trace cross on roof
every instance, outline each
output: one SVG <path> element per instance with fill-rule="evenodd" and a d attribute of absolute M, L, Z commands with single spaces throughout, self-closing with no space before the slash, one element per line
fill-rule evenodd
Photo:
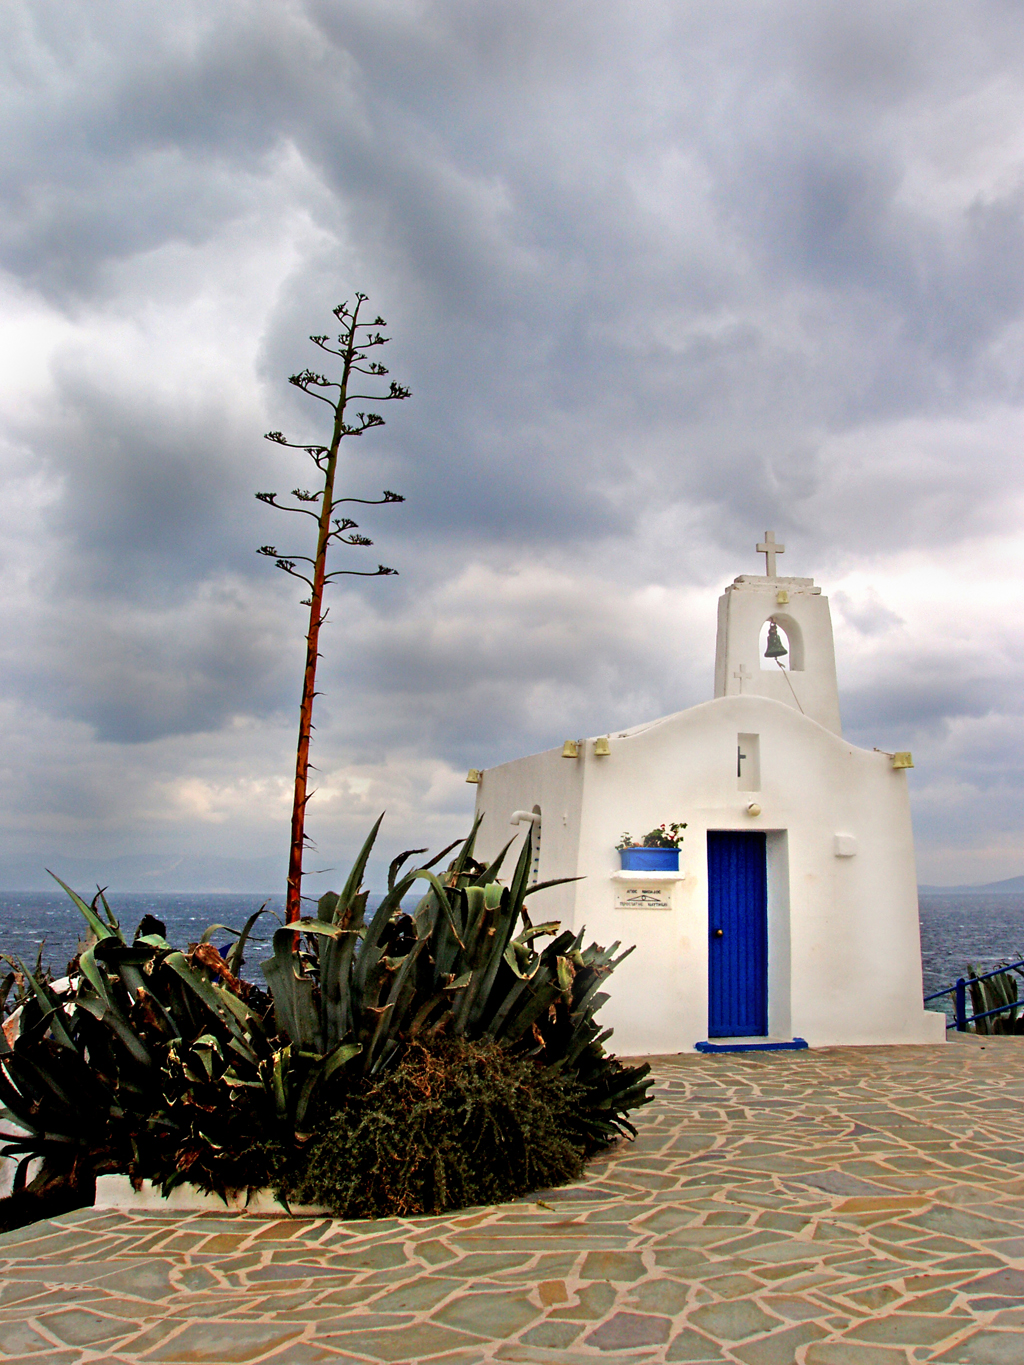
<path fill-rule="evenodd" d="M 757 552 L 766 555 L 766 573 L 769 578 L 776 578 L 776 555 L 784 552 L 785 546 L 776 542 L 774 532 L 766 530 L 763 542 L 758 544 L 756 548 Z"/>

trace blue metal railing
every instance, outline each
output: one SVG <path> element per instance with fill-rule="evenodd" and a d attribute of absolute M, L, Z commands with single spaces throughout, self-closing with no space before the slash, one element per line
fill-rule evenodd
<path fill-rule="evenodd" d="M 966 978 L 960 977 L 953 984 L 924 998 L 924 1003 L 948 996 L 952 996 L 954 1005 L 954 1023 L 947 1023 L 947 1030 L 953 1028 L 961 1032 L 967 1031 L 967 1025 L 978 1020 L 1005 1013 L 1011 1013 L 1015 1017 L 1017 1008 L 1024 1008 L 1024 1001 L 1012 1002 L 987 1011 L 968 1016 L 966 1006 L 967 987 L 973 982 L 980 982 L 1024 966 L 1024 959 L 1006 964 L 982 975 Z"/>

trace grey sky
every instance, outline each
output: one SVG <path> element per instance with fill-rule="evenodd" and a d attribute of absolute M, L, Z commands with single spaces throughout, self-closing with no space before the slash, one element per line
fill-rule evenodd
<path fill-rule="evenodd" d="M 464 769 L 687 706 L 711 695 L 715 596 L 734 574 L 757 569 L 752 545 L 769 525 L 787 545 L 784 571 L 812 575 L 832 597 L 846 729 L 857 743 L 910 749 L 922 880 L 984 881 L 1023 872 L 1020 582 L 1024 343 L 1024 32 L 1016 4 L 920 2 L 480 3 L 82 4 L 36 0 L 0 14 L 2 139 L 0 525 L 0 853 L 113 857 L 147 851 L 284 857 L 302 626 L 296 591 L 253 550 L 289 536 L 252 492 L 308 481 L 297 459 L 261 441 L 268 427 L 315 437 L 318 414 L 285 381 L 315 358 L 306 334 L 328 329 L 331 306 L 361 288 L 390 322 L 389 368 L 415 395 L 350 452 L 343 484 L 358 496 L 396 487 L 409 501 L 360 519 L 398 579 L 350 583 L 334 593 L 315 758 L 322 772 L 310 822 L 325 862 L 342 862 L 385 806 L 388 850 L 456 836 L 473 804 Z"/>

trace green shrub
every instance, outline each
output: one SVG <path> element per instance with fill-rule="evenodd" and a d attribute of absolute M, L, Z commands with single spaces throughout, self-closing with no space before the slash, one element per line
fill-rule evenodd
<path fill-rule="evenodd" d="M 300 1178 L 286 1182 L 280 1192 L 291 1201 L 327 1205 L 338 1217 L 355 1218 L 433 1214 L 460 1207 L 506 1201 L 530 1191 L 571 1181 L 582 1173 L 590 1140 L 578 1117 L 582 1086 L 525 1058 L 515 1058 L 493 1041 L 470 1042 L 454 1038 L 429 1045 L 412 1044 L 395 1068 L 342 1092 L 338 1106 L 323 1116 L 306 1151 Z"/>

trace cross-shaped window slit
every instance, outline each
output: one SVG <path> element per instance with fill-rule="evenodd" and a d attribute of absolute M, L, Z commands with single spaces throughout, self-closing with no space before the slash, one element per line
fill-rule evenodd
<path fill-rule="evenodd" d="M 759 742 L 759 734 L 739 733 L 737 737 L 737 786 L 740 791 L 759 791 L 761 787 Z"/>

